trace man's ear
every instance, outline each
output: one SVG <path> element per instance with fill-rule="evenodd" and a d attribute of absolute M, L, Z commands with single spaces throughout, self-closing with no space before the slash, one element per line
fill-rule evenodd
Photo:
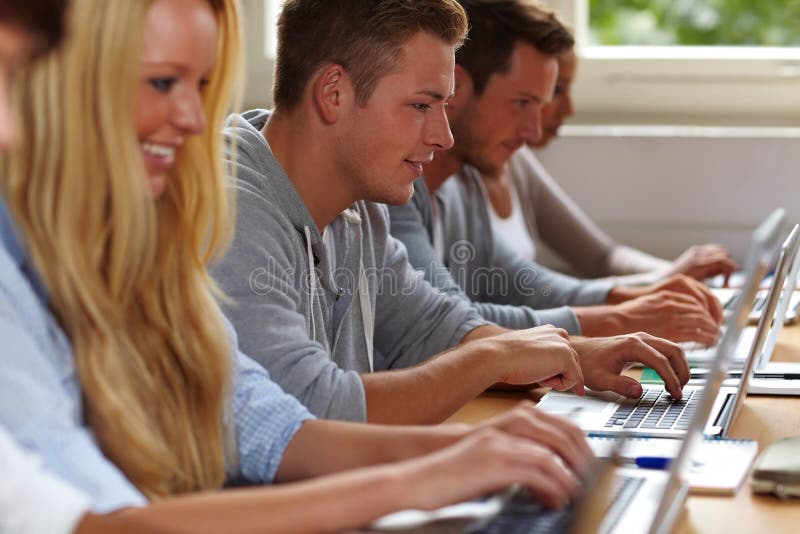
<path fill-rule="evenodd" d="M 461 65 L 457 64 L 456 63 L 454 71 L 454 93 L 449 102 L 448 105 L 458 109 L 461 104 L 467 101 L 473 96 L 474 88 L 471 76 Z"/>
<path fill-rule="evenodd" d="M 313 89 L 314 102 L 322 121 L 329 124 L 336 122 L 342 111 L 352 99 L 352 85 L 349 77 L 343 67 L 337 64 L 330 64 L 323 68 L 316 77 Z"/>

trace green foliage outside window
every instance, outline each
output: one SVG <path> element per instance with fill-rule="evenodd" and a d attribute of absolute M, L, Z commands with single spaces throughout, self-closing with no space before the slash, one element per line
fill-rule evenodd
<path fill-rule="evenodd" d="M 800 46 L 800 0 L 589 0 L 590 26 L 590 37 L 593 44 L 600 45 L 699 45 Z"/>

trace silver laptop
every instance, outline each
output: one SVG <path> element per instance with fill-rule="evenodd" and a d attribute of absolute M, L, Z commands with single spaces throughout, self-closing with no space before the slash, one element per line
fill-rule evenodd
<path fill-rule="evenodd" d="M 756 299 L 759 306 L 759 319 L 756 327 L 748 327 L 744 329 L 734 352 L 732 365 L 734 369 L 744 367 L 746 361 L 754 348 L 761 353 L 757 354 L 756 369 L 760 369 L 769 359 L 774 348 L 777 336 L 785 321 L 773 321 L 773 318 L 785 317 L 786 311 L 793 301 L 795 293 L 794 289 L 798 272 L 793 268 L 798 256 L 798 239 L 797 226 L 794 227 L 781 247 L 777 263 L 768 289 L 759 290 L 760 297 Z M 690 345 L 688 350 L 684 344 L 685 354 L 691 367 L 708 365 L 713 355 L 713 348 L 695 348 Z M 771 343 L 764 344 L 767 338 L 771 339 Z"/>
<path fill-rule="evenodd" d="M 786 395 L 799 394 L 800 382 L 800 362 L 769 363 L 784 322 L 779 320 L 785 311 L 795 284 L 800 264 L 797 253 L 800 246 L 800 225 L 796 225 L 782 245 L 780 257 L 774 272 L 773 282 L 764 305 L 764 312 L 757 328 L 757 334 L 747 360 L 748 364 L 752 357 L 753 364 L 742 370 L 730 370 L 728 383 L 734 383 L 744 376 L 747 381 L 749 394 L 781 394 Z M 704 374 L 702 369 L 693 369 L 692 374 L 693 378 L 702 378 Z"/>
<path fill-rule="evenodd" d="M 682 476 L 681 460 L 677 460 L 668 471 L 622 467 L 623 449 L 630 441 L 622 434 L 609 458 L 599 461 L 592 473 L 584 479 L 582 497 L 565 510 L 549 510 L 541 507 L 529 493 L 518 485 L 503 493 L 430 511 L 406 510 L 385 516 L 369 526 L 369 531 L 394 532 L 423 532 L 429 534 L 449 534 L 466 532 L 470 534 L 540 534 L 544 533 L 603 534 L 651 533 L 658 534 L 669 532 L 683 507 L 689 488 Z M 688 440 L 681 443 L 681 450 L 687 446 Z"/>
<path fill-rule="evenodd" d="M 729 313 L 738 300 L 740 293 L 739 288 L 712 288 L 711 291 L 715 295 L 722 305 L 724 313 Z M 800 306 L 800 291 L 794 290 L 796 286 L 791 286 L 793 290 L 789 294 L 789 300 L 782 316 L 784 324 L 792 324 L 797 321 L 798 313 Z M 762 317 L 768 297 L 769 289 L 763 288 L 758 291 L 752 305 L 748 320 L 755 325 Z"/>
<path fill-rule="evenodd" d="M 614 435 L 624 432 L 640 435 L 671 437 L 684 437 L 688 431 L 699 402 L 706 397 L 712 384 L 709 382 L 703 385 L 688 385 L 684 387 L 682 400 L 678 400 L 669 395 L 663 385 L 643 385 L 643 395 L 638 399 L 628 399 L 611 392 L 598 393 L 587 391 L 586 397 L 579 397 L 573 394 L 551 391 L 544 396 L 538 405 L 540 409 L 549 413 L 567 416 L 584 431 L 604 435 Z M 726 372 L 730 369 L 736 344 L 747 321 L 748 311 L 741 302 L 751 302 L 777 248 L 786 216 L 783 209 L 776 211 L 765 220 L 754 233 L 752 246 L 746 265 L 747 276 L 742 289 L 743 298 L 727 321 L 725 332 L 716 348 L 716 353 L 710 369 L 712 376 L 722 367 Z M 725 435 L 733 420 L 733 411 L 740 403 L 742 380 L 736 386 L 722 386 L 723 377 L 716 386 L 713 399 L 702 401 L 713 403 L 705 421 L 705 434 L 711 436 Z M 751 349 L 751 360 L 755 359 Z"/>
<path fill-rule="evenodd" d="M 688 490 L 679 465 L 673 465 L 669 471 L 661 471 L 621 466 L 622 448 L 630 441 L 621 435 L 610 458 L 599 463 L 595 472 L 583 485 L 583 495 L 574 506 L 566 510 L 547 510 L 540 507 L 526 491 L 516 488 L 506 495 L 500 510 L 492 516 L 479 522 L 467 531 L 471 534 L 533 534 L 569 532 L 573 534 L 625 534 L 633 532 L 658 534 L 669 532 L 683 507 Z"/>
<path fill-rule="evenodd" d="M 717 344 L 707 347 L 696 343 L 688 342 L 680 344 L 684 350 L 684 353 L 690 366 L 695 367 L 701 367 L 710 365 L 716 353 Z M 758 332 L 757 327 L 746 327 L 742 332 L 733 351 L 732 364 L 733 368 L 739 368 L 743 367 L 746 359 L 755 341 Z"/>
<path fill-rule="evenodd" d="M 694 397 L 696 401 L 677 454 L 668 472 L 626 467 L 613 467 L 622 455 L 621 449 L 628 442 L 629 430 L 619 430 L 617 444 L 611 456 L 613 460 L 606 463 L 584 488 L 584 496 L 571 511 L 549 511 L 543 509 L 524 493 L 519 493 L 507 499 L 498 513 L 468 532 L 478 534 L 549 533 L 569 532 L 575 534 L 626 534 L 631 532 L 657 534 L 670 532 L 682 509 L 689 489 L 684 475 L 690 467 L 690 459 L 701 441 L 708 422 L 718 408 L 718 398 L 731 363 L 731 351 L 747 321 L 747 310 L 739 303 L 730 319 L 728 327 L 716 349 L 716 354 L 705 385 Z M 778 242 L 774 226 L 780 224 L 783 214 L 777 211 L 756 232 L 744 289 L 754 295 L 759 280 L 766 270 L 769 252 Z M 740 399 L 732 403 L 727 420 L 723 422 L 723 433 L 727 433 L 741 405 Z M 750 356 L 748 372 L 756 359 Z M 544 407 L 547 395 L 538 405 Z"/>
<path fill-rule="evenodd" d="M 750 379 L 748 391 L 751 394 L 784 395 L 800 396 L 800 362 L 772 362 L 771 359 L 784 322 L 780 320 L 791 305 L 795 287 L 800 269 L 800 225 L 795 225 L 785 243 L 776 271 L 776 277 L 783 274 L 785 278 L 781 291 L 772 291 L 766 306 L 763 321 L 770 326 L 761 347 L 757 349 L 755 368 Z"/>

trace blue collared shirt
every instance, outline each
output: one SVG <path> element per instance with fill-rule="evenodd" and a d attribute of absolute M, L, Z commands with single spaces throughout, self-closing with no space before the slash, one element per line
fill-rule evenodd
<path fill-rule="evenodd" d="M 93 511 L 103 514 L 123 507 L 144 505 L 147 500 L 102 453 L 83 417 L 81 393 L 70 343 L 48 310 L 45 290 L 30 264 L 23 241 L 19 237 L 3 203 L 0 198 L 0 425 L 8 429 L 20 444 L 37 452 L 42 458 L 46 468 L 91 497 Z M 263 368 L 236 350 L 233 402 L 233 411 L 239 457 L 239 475 L 249 481 L 267 483 L 272 481 L 286 447 L 303 422 L 312 417 L 298 401 L 281 390 Z M 231 327 L 233 348 L 238 345 Z"/>

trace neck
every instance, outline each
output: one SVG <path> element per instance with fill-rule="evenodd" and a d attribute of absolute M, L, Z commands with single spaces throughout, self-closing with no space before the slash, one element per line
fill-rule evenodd
<path fill-rule="evenodd" d="M 344 210 L 350 206 L 357 200 L 348 187 L 343 172 L 337 172 L 335 164 L 336 146 L 324 126 L 299 109 L 287 115 L 275 110 L 261 132 L 267 141 L 275 157 L 293 184 L 320 233 Z"/>
<path fill-rule="evenodd" d="M 459 171 L 462 167 L 463 163 L 452 148 L 442 152 L 438 152 L 431 163 L 425 166 L 424 176 L 426 184 L 429 190 L 430 194 L 434 194 L 443 184 L 448 178 Z"/>

